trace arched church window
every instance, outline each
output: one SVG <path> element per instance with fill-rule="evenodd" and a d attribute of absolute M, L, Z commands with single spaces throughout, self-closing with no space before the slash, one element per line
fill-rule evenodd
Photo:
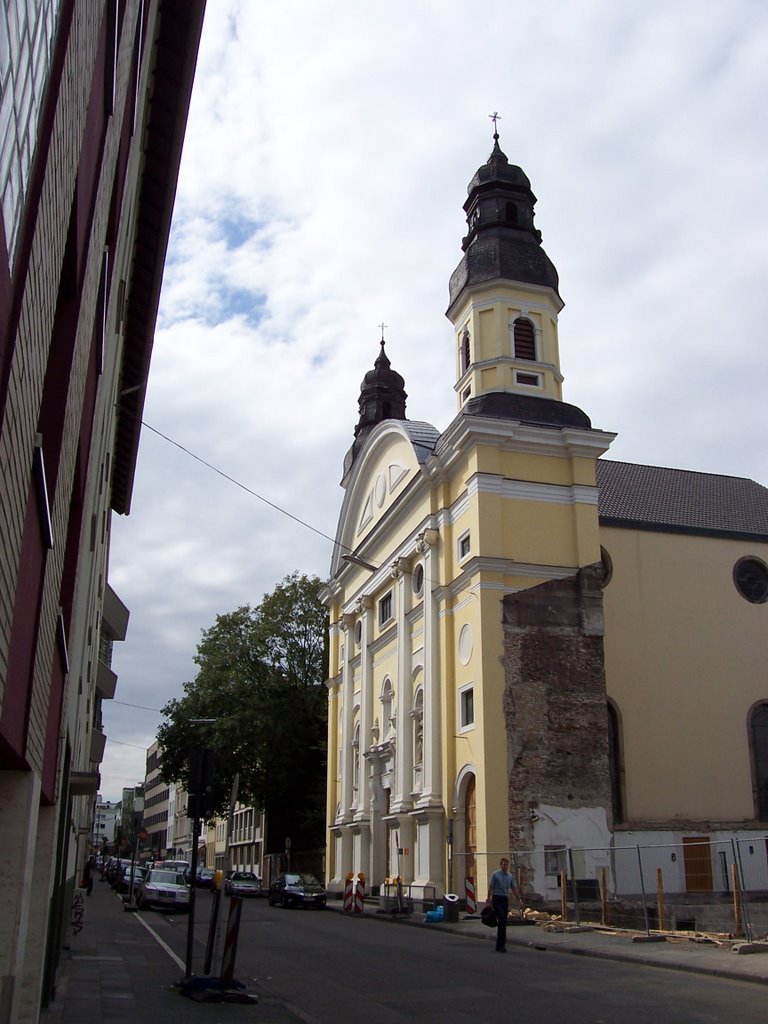
<path fill-rule="evenodd" d="M 618 712 L 613 703 L 609 701 L 607 706 L 608 724 L 608 742 L 609 770 L 614 824 L 623 822 L 625 814 L 623 795 L 623 772 L 621 756 L 621 743 L 620 724 Z"/>
<path fill-rule="evenodd" d="M 753 708 L 750 717 L 750 743 L 752 758 L 754 797 L 755 803 L 755 817 L 761 821 L 768 821 L 768 702 L 761 702 Z"/>
<path fill-rule="evenodd" d="M 514 224 L 518 224 L 518 212 L 516 204 L 511 202 L 506 202 L 506 219 L 507 223 Z"/>
<path fill-rule="evenodd" d="M 520 317 L 515 320 L 513 326 L 514 358 L 522 360 L 536 360 L 535 330 L 533 324 L 528 318 Z"/>

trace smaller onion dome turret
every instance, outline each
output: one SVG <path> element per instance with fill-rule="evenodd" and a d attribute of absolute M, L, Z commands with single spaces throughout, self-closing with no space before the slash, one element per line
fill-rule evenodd
<path fill-rule="evenodd" d="M 380 351 L 373 368 L 367 372 L 361 384 L 359 400 L 359 420 L 355 430 L 355 437 L 366 434 L 379 423 L 388 419 L 406 420 L 406 403 L 407 395 L 404 389 L 404 378 L 391 368 L 391 364 L 385 352 L 385 342 L 383 336 L 380 343 Z"/>
<path fill-rule="evenodd" d="M 359 400 L 359 419 L 354 431 L 354 440 L 344 459 L 344 478 L 346 478 L 369 433 L 380 423 L 386 420 L 406 420 L 406 395 L 403 377 L 393 369 L 385 351 L 385 341 L 382 333 L 379 352 L 372 369 L 367 372 L 361 384 Z"/>

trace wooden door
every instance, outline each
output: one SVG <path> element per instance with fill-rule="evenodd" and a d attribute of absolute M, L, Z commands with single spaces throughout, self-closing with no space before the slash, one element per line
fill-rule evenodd
<path fill-rule="evenodd" d="M 711 892 L 713 887 L 711 853 L 710 845 L 707 837 L 683 837 L 683 846 L 686 888 L 686 892 Z"/>

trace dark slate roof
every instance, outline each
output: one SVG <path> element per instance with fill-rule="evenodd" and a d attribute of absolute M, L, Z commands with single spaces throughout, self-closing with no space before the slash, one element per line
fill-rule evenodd
<path fill-rule="evenodd" d="M 597 463 L 597 480 L 599 491 L 599 514 L 601 524 L 651 530 L 730 537 L 768 540 L 768 489 L 749 479 L 620 462 L 601 459 Z"/>
<path fill-rule="evenodd" d="M 406 430 L 415 449 L 419 463 L 423 464 L 434 451 L 440 432 L 428 422 L 406 420 L 401 423 Z"/>
<path fill-rule="evenodd" d="M 581 429 L 591 429 L 591 423 L 589 417 L 577 407 L 569 404 L 538 396 L 501 392 L 489 392 L 468 400 L 459 415 L 485 417 L 516 420 L 526 423 L 556 428 L 571 427 Z"/>

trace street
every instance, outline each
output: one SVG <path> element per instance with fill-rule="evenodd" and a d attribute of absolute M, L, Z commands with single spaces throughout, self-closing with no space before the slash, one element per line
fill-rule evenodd
<path fill-rule="evenodd" d="M 765 1019 L 766 992 L 764 986 L 675 971 L 512 946 L 506 955 L 495 954 L 490 930 L 487 941 L 439 931 L 333 912 L 269 907 L 265 898 L 244 901 L 235 978 L 257 994 L 269 1022 L 303 1021 L 307 1024 L 354 1021 L 376 1024 L 415 1020 L 445 1024 L 482 1021 L 486 1024 L 531 1024 L 560 1019 L 571 1024 L 640 1024 L 673 1021 L 677 1024 L 712 1022 L 762 1023 Z M 187 917 L 141 912 L 141 917 L 183 962 L 186 953 Z M 195 960 L 192 972 L 201 973 L 212 898 L 208 892 L 197 893 Z M 157 957 L 168 957 L 158 945 Z"/>

